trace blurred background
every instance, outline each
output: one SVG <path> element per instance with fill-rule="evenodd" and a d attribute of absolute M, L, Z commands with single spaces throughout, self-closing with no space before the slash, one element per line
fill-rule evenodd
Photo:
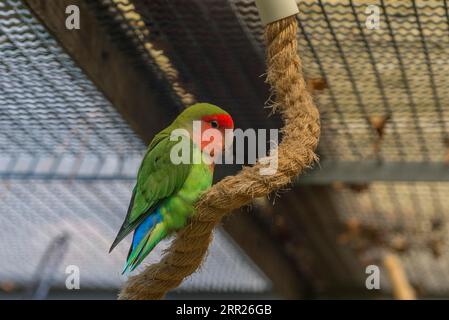
<path fill-rule="evenodd" d="M 149 140 L 186 106 L 198 101 L 212 102 L 230 111 L 238 128 L 280 128 L 280 120 L 263 107 L 270 93 L 263 76 L 265 71 L 263 29 L 253 0 L 52 0 L 0 0 L 0 299 L 114 299 L 126 278 L 120 275 L 130 242 L 125 242 L 108 255 L 108 249 L 125 215 L 138 166 Z M 320 165 L 302 175 L 292 187 L 255 203 L 228 217 L 218 229 L 203 266 L 167 298 L 252 298 L 449 298 L 448 220 L 449 216 L 449 81 L 449 9 L 446 1 L 399 0 L 300 0 L 298 20 L 299 53 L 302 59 L 307 83 L 322 115 L 322 135 L 319 147 Z M 367 267 L 379 266 L 380 288 L 367 289 Z M 80 29 L 69 29 L 66 24 L 70 4 L 80 10 Z M 80 289 L 67 290 L 66 282 L 74 267 L 79 271 Z M 145 262 L 157 262 L 170 241 L 163 242 Z M 237 172 L 238 166 L 219 166 L 216 179 Z"/>

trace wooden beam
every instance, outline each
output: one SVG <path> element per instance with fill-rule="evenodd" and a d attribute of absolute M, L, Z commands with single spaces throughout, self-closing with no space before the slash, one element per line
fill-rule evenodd
<path fill-rule="evenodd" d="M 404 268 L 399 257 L 395 254 L 389 253 L 384 256 L 383 261 L 384 266 L 388 274 L 395 299 L 400 300 L 416 300 L 416 293 L 414 289 L 409 282 Z"/>
<path fill-rule="evenodd" d="M 131 64 L 132 58 L 129 54 L 118 48 L 118 44 L 113 42 L 110 36 L 84 0 L 60 0 L 56 1 L 40 0 L 23 0 L 27 5 L 59 42 L 66 51 L 110 101 L 146 143 L 157 132 L 161 130 L 169 121 L 170 116 L 175 110 L 175 103 L 163 89 L 163 80 L 157 79 L 154 74 Z M 65 12 L 68 5 L 77 5 L 80 10 L 80 30 L 70 30 L 66 28 L 66 20 L 68 16 Z"/>

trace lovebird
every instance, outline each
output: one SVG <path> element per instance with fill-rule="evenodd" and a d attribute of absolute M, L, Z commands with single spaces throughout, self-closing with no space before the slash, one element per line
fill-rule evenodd
<path fill-rule="evenodd" d="M 138 171 L 136 184 L 133 190 L 128 210 L 124 221 L 111 247 L 109 253 L 129 234 L 134 231 L 133 238 L 122 274 L 127 271 L 131 272 L 136 268 L 161 240 L 185 226 L 191 216 L 195 213 L 194 206 L 201 194 L 211 187 L 213 179 L 215 150 L 222 152 L 230 146 L 226 137 L 234 129 L 234 123 L 232 117 L 225 111 L 217 106 L 206 103 L 198 103 L 185 109 L 169 126 L 158 133 L 150 143 Z M 180 140 L 170 138 L 177 128 L 186 133 L 187 150 L 191 153 L 186 162 L 173 161 L 172 151 Z M 204 133 L 213 134 L 214 138 L 202 139 Z"/>

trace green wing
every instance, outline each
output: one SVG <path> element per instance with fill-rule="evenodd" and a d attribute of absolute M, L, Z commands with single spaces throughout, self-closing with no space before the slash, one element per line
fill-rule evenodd
<path fill-rule="evenodd" d="M 111 252 L 115 246 L 132 231 L 147 217 L 156 209 L 160 202 L 169 197 L 180 189 L 184 183 L 191 169 L 191 164 L 182 164 L 174 165 L 170 159 L 170 152 L 173 146 L 179 142 L 169 140 L 169 135 L 161 133 L 157 135 L 150 145 L 139 169 L 136 183 L 125 220 L 119 232 L 110 249 Z"/>

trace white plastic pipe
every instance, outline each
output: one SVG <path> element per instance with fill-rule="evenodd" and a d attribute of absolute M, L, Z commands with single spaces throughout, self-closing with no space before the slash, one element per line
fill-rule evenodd
<path fill-rule="evenodd" d="M 299 11 L 298 7 L 295 0 L 256 0 L 256 5 L 258 9 L 261 20 L 264 25 L 274 22 L 293 15 L 296 15 Z"/>

